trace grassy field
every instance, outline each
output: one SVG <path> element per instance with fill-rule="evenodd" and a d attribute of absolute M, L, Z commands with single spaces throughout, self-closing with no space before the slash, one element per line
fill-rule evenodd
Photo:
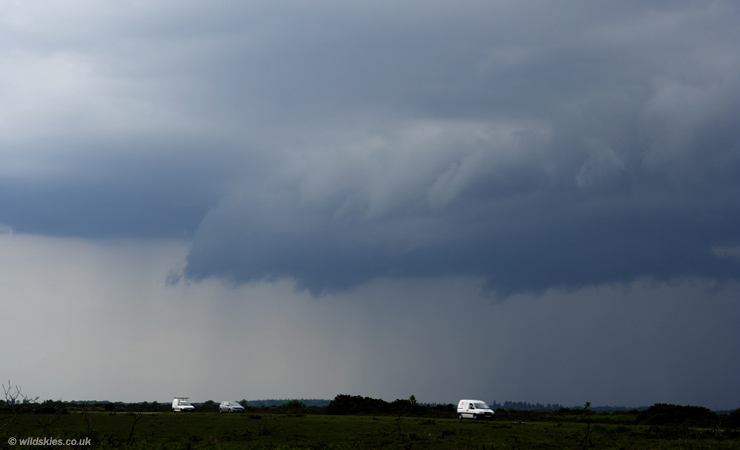
<path fill-rule="evenodd" d="M 526 421 L 501 418 L 491 421 L 377 416 L 335 416 L 319 414 L 273 414 L 257 412 L 238 414 L 222 414 L 208 412 L 184 413 L 163 412 L 150 414 L 95 412 L 74 412 L 66 414 L 21 414 L 1 432 L 0 449 L 17 449 L 24 438 L 84 439 L 90 436 L 92 445 L 76 447 L 88 449 L 321 449 L 634 449 L 740 449 L 740 438 L 737 432 L 715 429 L 702 429 L 674 426 L 651 426 L 630 424 L 630 416 L 613 415 L 609 421 Z M 47 446 L 46 448 L 74 448 L 66 445 Z M 11 446 L 11 438 L 18 439 Z"/>

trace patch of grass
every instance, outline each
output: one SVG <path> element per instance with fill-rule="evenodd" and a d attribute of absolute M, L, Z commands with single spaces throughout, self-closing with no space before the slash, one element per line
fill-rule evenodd
<path fill-rule="evenodd" d="M 23 414 L 1 432 L 0 449 L 19 449 L 8 444 L 8 438 L 47 437 L 59 439 L 92 437 L 93 445 L 84 449 L 190 449 L 322 449 L 331 450 L 354 449 L 482 449 L 593 449 L 708 448 L 723 450 L 740 448 L 740 434 L 728 431 L 721 434 L 701 429 L 630 424 L 621 421 L 593 423 L 558 421 L 509 421 L 505 420 L 481 421 L 451 419 L 377 416 L 352 416 L 269 414 L 162 413 L 136 415 L 120 413 L 113 415 L 103 411 L 57 415 L 53 420 L 47 415 Z"/>

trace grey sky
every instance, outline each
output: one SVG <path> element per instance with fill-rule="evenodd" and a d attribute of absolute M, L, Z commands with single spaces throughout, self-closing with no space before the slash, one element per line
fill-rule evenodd
<path fill-rule="evenodd" d="M 738 7 L 732 2 L 488 2 L 248 2 L 79 2 L 8 3 L 0 23 L 0 223 L 10 232 L 1 239 L 22 246 L 65 245 L 75 255 L 91 246 L 107 256 L 113 241 L 152 247 L 160 286 L 141 282 L 197 318 L 197 302 L 208 302 L 214 318 L 250 316 L 239 293 L 263 293 L 256 315 L 272 325 L 305 309 L 306 321 L 295 328 L 316 338 L 306 389 L 335 396 L 311 380 L 341 368 L 348 393 L 409 396 L 404 379 L 435 359 L 424 395 L 451 401 L 465 388 L 504 400 L 487 380 L 461 387 L 445 369 L 461 355 L 478 360 L 515 400 L 584 403 L 575 390 L 584 386 L 616 403 L 622 395 L 633 403 L 674 400 L 740 406 L 740 391 L 728 381 L 739 376 L 740 366 L 719 356 L 737 350 L 740 337 L 727 318 L 738 318 L 740 223 L 740 36 Z M 562 326 L 576 326 L 576 337 L 561 337 L 564 347 L 600 330 L 637 330 L 621 346 L 597 339 L 576 351 L 542 350 L 536 344 Z M 464 352 L 434 333 L 415 330 L 423 316 L 444 336 L 456 330 L 444 321 L 452 313 L 495 335 L 475 342 Z M 415 357 L 388 353 L 400 372 L 378 369 L 388 347 L 403 335 L 406 322 Z M 339 332 L 324 329 L 342 318 L 365 333 L 329 358 Z M 525 386 L 515 373 L 562 356 L 551 383 L 535 377 Z M 701 367 L 713 367 L 721 392 L 712 392 L 698 382 Z M 108 285 L 93 294 L 107 306 L 127 301 Z M 199 345 L 202 355 L 221 345 L 219 330 Z M 124 264 L 115 278 L 137 284 L 136 270 Z M 664 363 L 655 362 L 659 351 L 651 327 L 665 336 Z M 277 362 L 266 369 L 265 381 L 294 366 Z M 672 321 L 653 322 L 674 296 Z M 687 362 L 674 359 L 688 346 L 695 346 L 697 359 Z M 112 379 L 110 396 L 136 397 Z M 710 330 L 689 343 L 684 326 Z M 37 295 L 18 289 L 13 296 L 46 305 Z M 393 323 L 388 340 L 371 323 Z M 621 364 L 608 388 L 594 381 L 615 370 Z M 642 379 L 636 367 L 652 362 L 658 366 Z M 264 395 L 292 391 L 271 383 Z M 101 306 L 91 320 L 105 322 L 108 312 Z M 53 274 L 53 266 L 39 261 L 39 271 Z M 721 353 L 698 352 L 719 342 Z M 270 354 L 290 353 L 287 342 Z M 203 387 L 194 374 L 189 388 Z M 227 353 L 238 360 L 238 345 Z M 523 361 L 521 351 L 538 357 Z M 675 383 L 656 382 L 676 375 Z"/>

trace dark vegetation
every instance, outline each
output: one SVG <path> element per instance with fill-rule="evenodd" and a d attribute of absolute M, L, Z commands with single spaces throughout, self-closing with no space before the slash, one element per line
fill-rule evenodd
<path fill-rule="evenodd" d="M 666 404 L 655 404 L 646 410 L 641 412 L 636 419 L 638 423 L 650 425 L 679 425 L 691 427 L 710 427 L 717 426 L 721 419 L 719 415 L 706 408 L 694 406 L 682 406 Z M 726 419 L 726 426 L 732 424 L 729 415 Z M 733 412 L 737 417 L 738 410 Z M 737 428 L 736 424 L 733 428 Z"/>
<path fill-rule="evenodd" d="M 382 415 L 405 416 L 428 417 L 451 418 L 455 418 L 455 408 L 452 404 L 432 405 L 420 405 L 412 395 L 408 400 L 397 399 L 392 402 L 387 402 L 381 399 L 376 399 L 368 397 L 356 396 L 352 396 L 340 394 L 325 408 L 325 413 L 332 415 Z"/>

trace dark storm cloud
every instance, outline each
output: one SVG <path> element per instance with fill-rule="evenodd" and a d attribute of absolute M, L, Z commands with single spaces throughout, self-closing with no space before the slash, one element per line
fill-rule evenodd
<path fill-rule="evenodd" d="M 348 288 L 378 277 L 484 276 L 493 289 L 508 292 L 631 280 L 644 275 L 664 279 L 686 276 L 737 277 L 737 260 L 719 256 L 740 246 L 737 200 L 740 189 L 740 72 L 738 12 L 733 2 L 556 3 L 464 2 L 453 5 L 406 2 L 390 5 L 370 3 L 177 3 L 122 9 L 108 4 L 81 14 L 66 9 L 55 14 L 74 18 L 67 23 L 39 13 L 29 22 L 21 13 L 6 20 L 7 68 L 13 88 L 3 94 L 21 107 L 4 117 L 14 132 L 2 138 L 13 163 L 2 171 L 1 223 L 17 229 L 67 235 L 179 236 L 195 232 L 184 274 L 192 279 L 223 276 L 238 283 L 288 277 L 314 292 Z"/>
<path fill-rule="evenodd" d="M 609 12 L 599 7 L 527 10 L 499 4 L 489 9 L 420 12 L 418 18 L 399 14 L 392 19 L 357 23 L 352 10 L 338 23 L 327 20 L 315 37 L 310 33 L 274 59 L 284 69 L 274 87 L 288 109 L 285 134 L 294 136 L 289 149 L 278 155 L 281 179 L 243 184 L 242 191 L 212 210 L 201 225 L 188 258 L 188 277 L 224 276 L 239 282 L 290 276 L 313 291 L 351 287 L 376 277 L 423 277 L 443 275 L 482 275 L 499 291 L 541 290 L 553 286 L 577 286 L 652 276 L 661 279 L 698 275 L 723 279 L 738 276 L 737 262 L 716 257 L 711 248 L 738 246 L 740 218 L 736 204 L 740 159 L 738 58 L 734 49 L 739 37 L 730 17 L 738 18 L 734 6 L 721 2 L 699 7 L 692 4 L 621 6 Z M 315 117 L 296 117 L 292 109 Z"/>

